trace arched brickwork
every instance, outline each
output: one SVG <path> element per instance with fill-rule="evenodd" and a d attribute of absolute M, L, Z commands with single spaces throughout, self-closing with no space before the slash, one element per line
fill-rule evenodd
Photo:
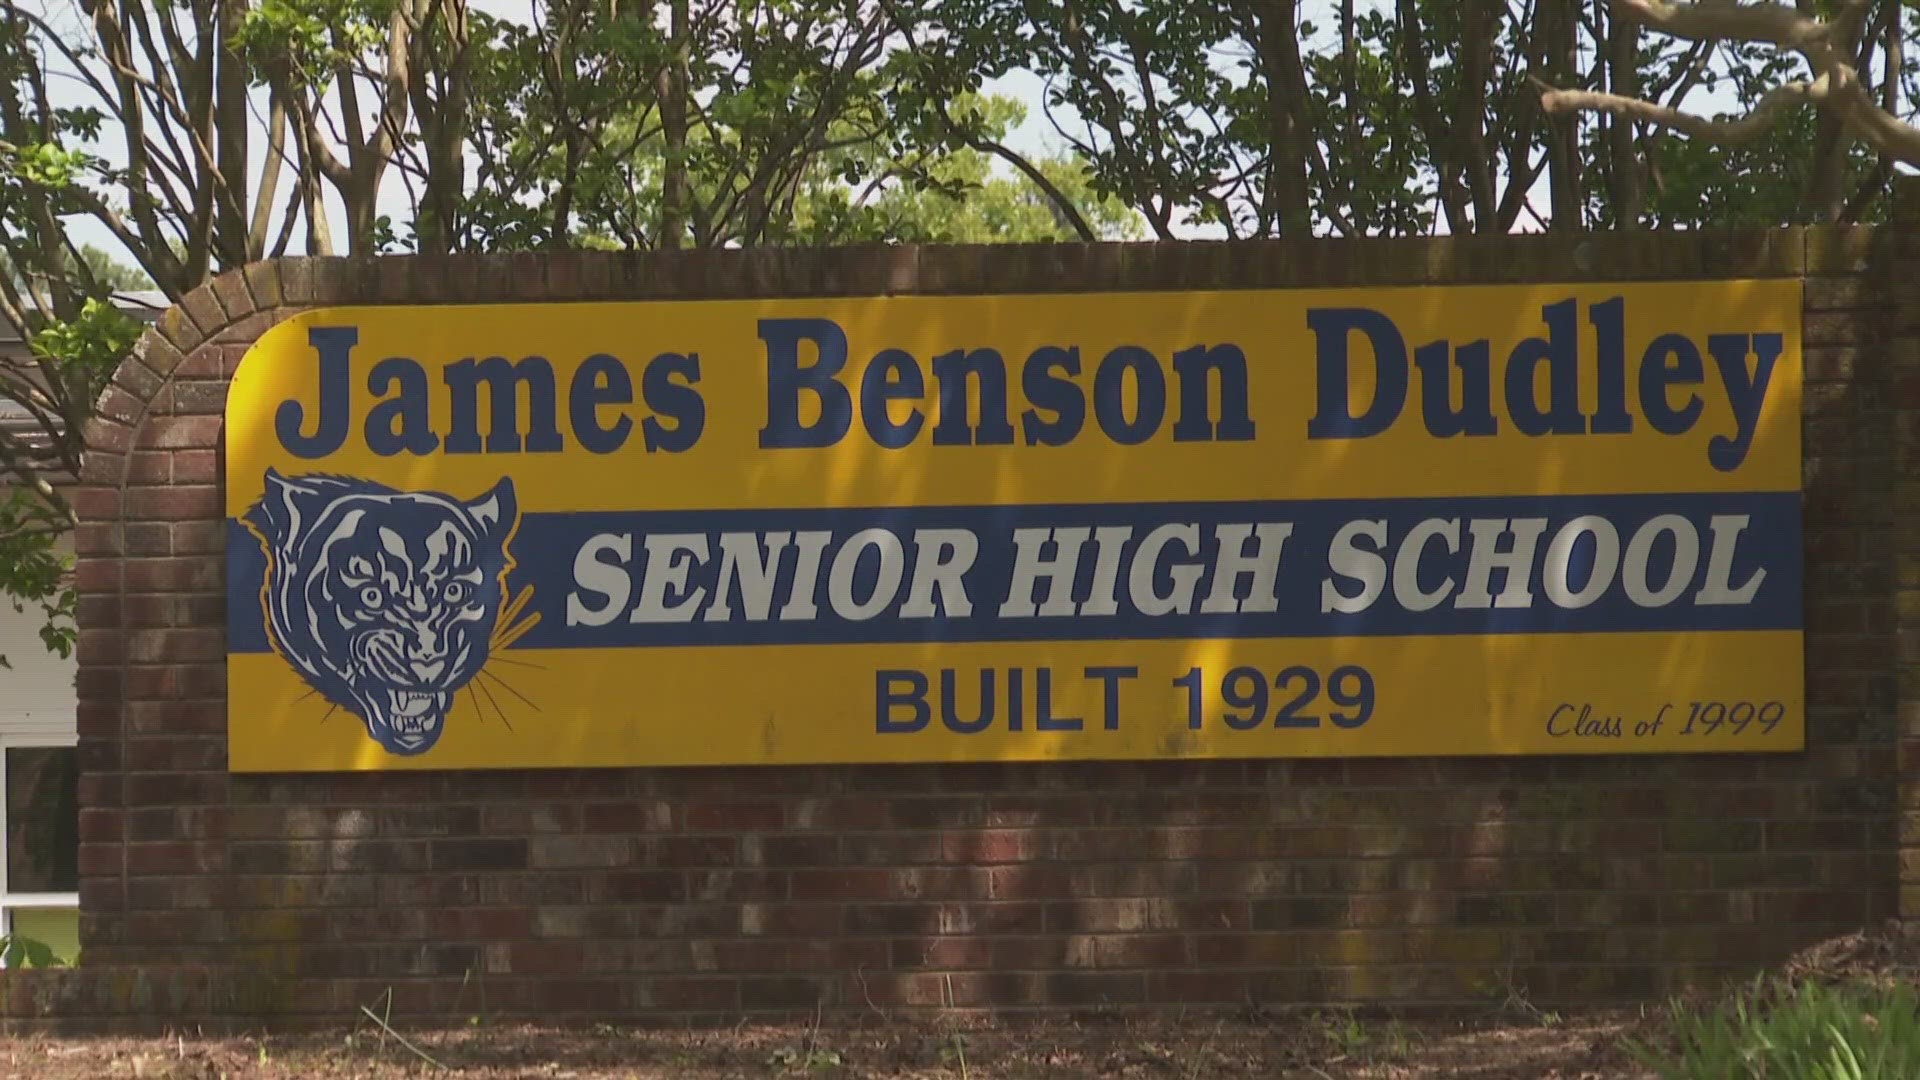
<path fill-rule="evenodd" d="M 1896 465 L 1911 459 L 1892 389 L 1904 368 L 1871 361 L 1920 321 L 1877 288 L 1901 258 L 1872 230 L 1792 230 L 1746 234 L 1051 246 L 281 260 L 222 275 L 166 313 L 117 372 L 92 426 L 79 506 L 82 971 L 8 997 L 9 1015 L 84 1010 L 335 1017 L 391 988 L 400 1012 L 522 1011 L 668 1016 L 847 1008 L 1077 1009 L 1339 1002 L 1461 1004 L 1523 988 L 1536 1002 L 1622 1000 L 1737 973 L 1831 932 L 1896 914 L 1896 656 Z M 221 422 L 227 380 L 257 334 L 299 309 L 336 305 L 1737 277 L 1806 277 L 1810 750 L 1787 758 L 1478 759 L 232 776 L 226 773 Z M 188 971 L 156 992 L 150 972 Z M 149 981 L 107 979 L 134 967 Z"/>

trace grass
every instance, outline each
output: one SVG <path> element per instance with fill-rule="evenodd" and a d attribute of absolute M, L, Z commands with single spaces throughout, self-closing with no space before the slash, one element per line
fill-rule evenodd
<path fill-rule="evenodd" d="M 1758 981 L 1718 1006 L 1707 1008 L 1674 1007 L 1662 1046 L 1636 1042 L 1628 1047 L 1635 1058 L 1668 1080 L 1735 1080 L 1910 1080 L 1920 1076 L 1920 994 L 1910 984 L 1855 981 L 1828 985 L 1811 981 L 1792 984 L 1776 978 Z"/>

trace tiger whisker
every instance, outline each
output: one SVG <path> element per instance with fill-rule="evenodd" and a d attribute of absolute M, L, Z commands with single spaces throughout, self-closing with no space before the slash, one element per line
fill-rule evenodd
<path fill-rule="evenodd" d="M 540 613 L 535 613 L 523 621 L 511 627 L 500 635 L 491 645 L 491 649 L 504 649 L 509 647 L 534 628 L 540 622 L 542 617 Z"/>
<path fill-rule="evenodd" d="M 482 683 L 475 681 L 468 685 L 477 688 L 484 695 L 497 711 L 500 719 L 510 732 L 514 731 L 513 725 L 507 717 L 504 709 L 488 688 Z"/>
<path fill-rule="evenodd" d="M 515 619 L 530 600 L 533 594 L 533 586 L 528 586 L 512 599 L 499 615 L 497 625 L 504 626 L 509 624 Z"/>
<path fill-rule="evenodd" d="M 320 724 L 325 724 L 339 709 L 339 705 L 330 703 L 330 707 L 320 720 Z"/>
<path fill-rule="evenodd" d="M 487 671 L 483 668 L 477 673 L 493 681 L 538 712 L 543 712 L 533 701 L 514 687 L 504 679 L 496 674 Z"/>
<path fill-rule="evenodd" d="M 541 613 L 536 612 L 517 622 L 509 623 L 503 621 L 494 637 L 494 643 L 510 643 L 527 630 L 540 622 L 542 617 Z"/>
<path fill-rule="evenodd" d="M 482 706 L 479 696 L 475 693 L 470 683 L 467 688 L 469 695 L 478 716 L 483 723 L 489 721 Z"/>
<path fill-rule="evenodd" d="M 296 699 L 293 704 L 297 705 L 318 693 L 318 688 L 311 688 Z"/>

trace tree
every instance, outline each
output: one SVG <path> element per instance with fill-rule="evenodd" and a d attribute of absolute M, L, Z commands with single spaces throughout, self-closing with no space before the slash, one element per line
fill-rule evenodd
<path fill-rule="evenodd" d="M 1689 70 L 1678 77 L 1679 91 L 1667 96 L 1640 93 L 1638 84 L 1619 83 L 1612 89 L 1578 88 L 1541 80 L 1542 110 L 1555 115 L 1593 113 L 1611 117 L 1614 123 L 1686 136 L 1669 158 L 1686 189 L 1690 178 L 1710 192 L 1716 184 L 1699 176 L 1719 178 L 1740 197 L 1715 206 L 1712 219 L 1761 220 L 1800 217 L 1830 221 L 1854 220 L 1881 201 L 1896 164 L 1920 165 L 1920 131 L 1909 121 L 1914 73 L 1906 46 L 1910 32 L 1901 0 L 1838 0 L 1797 4 L 1669 3 L 1658 0 L 1609 0 L 1607 13 L 1618 26 L 1648 29 L 1682 45 L 1687 56 L 1697 58 L 1725 49 L 1740 59 L 1734 70 L 1741 113 L 1708 117 L 1682 108 L 1686 82 L 1698 80 Z"/>

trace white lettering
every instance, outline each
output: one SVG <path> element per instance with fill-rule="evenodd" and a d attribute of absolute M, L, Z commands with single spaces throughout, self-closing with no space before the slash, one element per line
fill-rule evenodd
<path fill-rule="evenodd" d="M 1396 601 L 1407 611 L 1427 611 L 1440 604 L 1454 590 L 1455 582 L 1451 576 L 1446 577 L 1438 588 L 1431 592 L 1422 592 L 1419 583 L 1419 567 L 1426 544 L 1436 537 L 1444 540 L 1449 554 L 1457 553 L 1459 546 L 1459 521 L 1455 519 L 1425 519 L 1413 526 L 1403 540 L 1395 558 L 1393 573 L 1393 588 Z"/>
<path fill-rule="evenodd" d="M 759 534 L 748 532 L 729 532 L 720 535 L 721 561 L 713 601 L 704 615 L 705 621 L 718 622 L 730 620 L 732 613 L 729 603 L 730 586 L 737 580 L 746 619 L 750 621 L 766 621 L 770 614 L 781 555 L 791 536 L 786 530 L 766 533 L 764 559 Z"/>
<path fill-rule="evenodd" d="M 574 580 L 578 590 L 586 590 L 606 598 L 603 605 L 590 607 L 583 603 L 577 590 L 567 597 L 566 625 L 604 626 L 612 622 L 625 607 L 631 594 L 631 578 L 624 564 L 632 558 L 631 536 L 622 534 L 600 534 L 589 538 L 576 555 L 573 567 Z M 602 552 L 612 552 L 620 558 L 621 565 L 610 564 L 598 558 Z"/>
<path fill-rule="evenodd" d="M 915 532 L 915 554 L 914 571 L 907 598 L 900 611 L 901 618 L 931 618 L 939 614 L 934 599 L 937 591 L 940 607 L 949 618 L 965 618 L 972 614 L 972 605 L 966 591 L 964 576 L 973 565 L 978 555 L 979 540 L 971 531 L 960 529 L 920 529 Z"/>
<path fill-rule="evenodd" d="M 863 621 L 878 615 L 892 603 L 904 574 L 904 547 L 898 536 L 885 528 L 868 528 L 853 534 L 835 555 L 829 574 L 828 585 L 829 602 L 837 615 L 853 621 Z M 855 570 L 867 548 L 873 548 L 879 555 L 878 571 L 867 598 L 861 602 L 853 597 Z"/>
<path fill-rule="evenodd" d="M 1112 616 L 1118 613 L 1118 581 L 1120 564 L 1125 546 L 1133 534 L 1132 526 L 1102 526 L 1095 529 L 1096 560 L 1088 598 L 1081 606 L 1079 614 L 1085 616 Z"/>
<path fill-rule="evenodd" d="M 1549 599 L 1562 608 L 1582 608 L 1598 600 L 1611 584 L 1617 569 L 1620 551 L 1617 531 L 1606 518 L 1596 515 L 1583 515 L 1570 520 L 1555 536 L 1548 546 L 1543 577 L 1543 587 Z M 1594 536 L 1595 551 L 1587 583 L 1576 592 L 1570 587 L 1571 558 L 1574 548 L 1581 536 L 1587 534 Z"/>
<path fill-rule="evenodd" d="M 1695 600 L 1696 605 L 1742 605 L 1750 603 L 1766 577 L 1765 569 L 1757 567 L 1745 584 L 1735 589 L 1730 586 L 1733 561 L 1740 534 L 1750 522 L 1750 515 L 1714 515 L 1709 523 L 1713 536 L 1705 582 Z"/>
<path fill-rule="evenodd" d="M 1362 590 L 1352 597 L 1342 593 L 1331 578 L 1322 581 L 1322 612 L 1358 613 L 1367 610 L 1383 592 L 1387 578 L 1387 562 L 1379 553 L 1388 542 L 1387 523 L 1383 520 L 1355 520 L 1341 527 L 1332 540 L 1329 553 L 1329 567 L 1333 575 L 1359 582 Z M 1355 541 L 1362 536 L 1371 539 L 1376 547 L 1372 551 L 1361 549 Z"/>
<path fill-rule="evenodd" d="M 1548 524 L 1545 518 L 1521 519 L 1470 519 L 1470 561 L 1466 580 L 1453 605 L 1458 609 L 1527 608 L 1531 606 L 1530 580 L 1539 539 Z M 1496 601 L 1490 592 L 1490 577 L 1494 569 L 1505 570 L 1502 591 Z M 1495 550 L 1501 536 L 1510 531 L 1513 537 L 1512 548 L 1505 552 Z"/>
<path fill-rule="evenodd" d="M 1129 589 L 1133 605 L 1144 615 L 1186 614 L 1191 608 L 1198 581 L 1205 568 L 1194 563 L 1171 566 L 1172 589 L 1164 597 L 1155 591 L 1155 579 L 1161 554 L 1168 545 L 1177 539 L 1183 543 L 1189 556 L 1198 554 L 1200 535 L 1197 526 L 1190 523 L 1169 523 L 1153 530 L 1142 540 L 1129 570 Z"/>
<path fill-rule="evenodd" d="M 1697 532 L 1691 522 L 1682 515 L 1666 514 L 1653 518 L 1638 529 L 1628 543 L 1622 570 L 1622 583 L 1629 598 L 1640 607 L 1662 607 L 1676 599 L 1691 582 L 1698 563 L 1699 543 Z M 1675 549 L 1673 561 L 1666 582 L 1658 589 L 1651 589 L 1647 580 L 1649 559 L 1653 543 L 1662 532 L 1669 532 L 1674 536 Z"/>
<path fill-rule="evenodd" d="M 1292 523 L 1262 523 L 1257 525 L 1234 523 L 1215 525 L 1215 537 L 1220 547 L 1216 556 L 1211 591 L 1199 609 L 1204 613 L 1275 612 L 1278 606 L 1276 580 L 1284 545 L 1293 530 Z M 1251 577 L 1248 595 L 1244 601 L 1236 599 L 1237 584 L 1242 576 Z M 1254 554 L 1245 553 L 1246 540 L 1251 536 L 1256 538 Z"/>
<path fill-rule="evenodd" d="M 788 599 L 780 614 L 781 621 L 810 621 L 816 617 L 818 609 L 814 599 L 820 567 L 825 549 L 831 540 L 831 533 L 826 531 L 807 531 L 794 534 L 796 561 L 795 575 L 789 590 Z"/>
<path fill-rule="evenodd" d="M 645 538 L 646 559 L 640 597 L 630 616 L 632 623 L 686 622 L 691 620 L 705 593 L 704 587 L 695 588 L 670 607 L 667 602 L 668 589 L 684 590 L 693 566 L 707 561 L 709 550 L 706 534 L 652 534 Z"/>
<path fill-rule="evenodd" d="M 1072 598 L 1073 581 L 1078 567 L 1081 548 L 1092 532 L 1087 526 L 1061 528 L 1021 528 L 1014 531 L 1016 554 L 1008 594 L 998 613 L 1001 618 L 1059 617 L 1075 615 L 1077 606 Z M 1036 606 L 1035 592 L 1042 579 L 1046 585 L 1046 599 Z M 1056 545 L 1055 555 L 1050 558 L 1042 557 L 1042 551 L 1049 538 Z"/>

